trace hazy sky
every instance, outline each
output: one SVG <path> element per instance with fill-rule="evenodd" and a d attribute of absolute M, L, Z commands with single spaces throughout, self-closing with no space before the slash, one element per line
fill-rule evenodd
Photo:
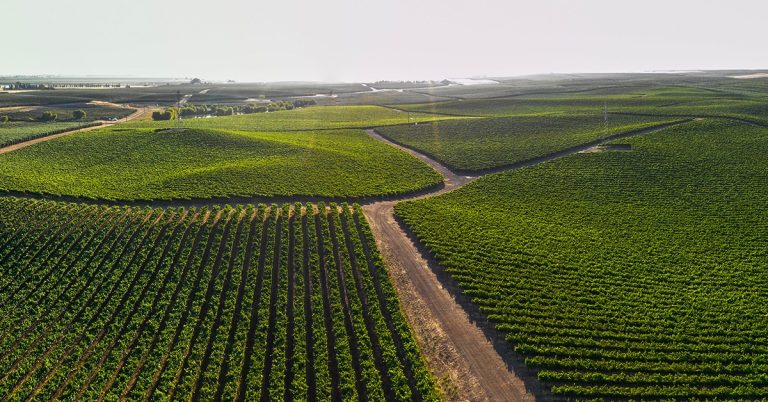
<path fill-rule="evenodd" d="M 558 72 L 610 72 L 684 69 L 768 68 L 768 53 L 766 49 L 768 0 L 529 0 L 449 0 L 372 1 L 360 0 L 205 0 L 67 0 L 2 0 L 0 7 L 0 74 L 120 75 L 163 77 L 193 77 L 247 81 L 301 80 L 364 81 L 382 79 L 454 78 L 481 75 L 495 76 Z"/>

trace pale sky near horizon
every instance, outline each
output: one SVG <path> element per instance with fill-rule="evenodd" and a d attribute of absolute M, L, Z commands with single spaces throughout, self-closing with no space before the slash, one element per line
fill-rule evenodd
<path fill-rule="evenodd" d="M 765 41 L 768 36 L 768 0 L 635 0 L 476 0 L 472 1 L 408 0 L 379 1 L 353 0 L 304 1 L 292 0 L 252 1 L 152 0 L 3 0 L 0 9 L 0 75 L 37 74 L 163 77 L 198 77 L 215 80 L 262 81 L 306 80 L 325 81 L 373 81 L 381 79 L 433 79 L 479 76 L 508 76 L 539 73 L 602 72 L 709 69 L 768 69 Z"/>

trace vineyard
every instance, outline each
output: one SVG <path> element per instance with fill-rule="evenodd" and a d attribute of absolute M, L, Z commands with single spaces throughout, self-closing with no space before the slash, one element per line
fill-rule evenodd
<path fill-rule="evenodd" d="M 237 196 L 287 196 L 358 197 L 400 194 L 438 185 L 441 181 L 440 176 L 427 166 L 407 154 L 372 139 L 359 130 L 331 130 L 273 133 L 263 133 L 202 129 L 125 129 L 121 126 L 68 136 L 0 156 L 0 190 L 116 200 L 186 199 Z"/>
<path fill-rule="evenodd" d="M 768 168 L 768 73 L 699 71 L 638 74 L 569 74 L 451 81 L 360 83 L 244 83 L 192 80 L 85 86 L 45 76 L 56 89 L 0 92 L 0 147 L 67 132 L 2 150 L 0 169 L 0 400 L 374 401 L 563 400 L 768 400 Z M 174 116 L 179 107 L 181 120 L 151 121 L 152 112 Z"/>
<path fill-rule="evenodd" d="M 162 209 L 96 206 L 3 198 L 0 203 L 3 220 L 0 225 L 0 302 L 3 313 L 0 319 L 0 393 L 2 400 L 40 399 L 87 400 L 380 400 L 437 400 L 438 394 L 406 324 L 371 233 L 358 208 L 321 204 Z"/>
<path fill-rule="evenodd" d="M 713 82 L 707 82 L 706 85 L 681 85 L 677 83 L 661 86 L 646 83 L 623 86 L 589 87 L 582 89 L 555 91 L 551 88 L 539 91 L 521 92 L 509 97 L 486 99 L 467 99 L 429 103 L 398 105 L 396 108 L 413 112 L 434 113 L 455 117 L 462 116 L 502 117 L 571 114 L 634 113 L 663 116 L 726 116 L 748 119 L 768 125 L 768 105 L 764 96 L 764 90 L 759 83 L 748 85 L 744 83 L 737 85 L 731 82 L 718 86 Z"/>
<path fill-rule="evenodd" d="M 77 123 L 73 122 L 57 123 L 27 123 L 9 122 L 7 123 L 0 123 L 0 147 L 11 145 L 31 139 L 43 137 L 78 128 L 93 125 L 95 123 Z"/>
<path fill-rule="evenodd" d="M 347 128 L 365 128 L 379 126 L 394 125 L 450 119 L 455 117 L 420 113 L 408 113 L 377 106 L 317 106 L 267 113 L 249 114 L 223 117 L 214 119 L 185 119 L 178 122 L 135 122 L 123 127 L 179 127 L 207 129 L 213 128 L 220 129 L 246 131 L 287 131 L 332 129 Z"/>
<path fill-rule="evenodd" d="M 128 116 L 136 110 L 129 108 L 120 108 L 109 105 L 86 103 L 73 103 L 71 104 L 43 107 L 28 107 L 12 108 L 6 111 L 0 109 L 0 116 L 6 115 L 12 121 L 27 122 L 39 119 L 43 112 L 50 112 L 56 115 L 59 122 L 85 122 L 98 120 L 121 119 Z M 85 112 L 86 116 L 80 119 L 76 119 L 73 115 L 76 110 L 81 110 Z"/>
<path fill-rule="evenodd" d="M 454 120 L 404 126 L 381 127 L 376 130 L 395 142 L 420 151 L 454 169 L 464 171 L 474 171 L 499 167 L 535 158 L 614 134 L 650 127 L 666 123 L 673 120 L 655 117 L 612 115 L 606 121 L 603 115 L 591 114 L 555 114 L 553 115 L 523 116 L 500 118 Z"/>
<path fill-rule="evenodd" d="M 768 130 L 739 123 L 706 120 L 688 123 L 621 142 L 631 144 L 634 151 L 580 154 L 528 168 L 484 177 L 459 190 L 440 197 L 402 203 L 395 207 L 399 216 L 475 302 L 507 335 L 507 339 L 556 395 L 570 398 L 645 399 L 765 399 L 768 395 L 768 293 L 768 247 L 765 242 L 768 183 L 765 166 L 768 161 Z"/>

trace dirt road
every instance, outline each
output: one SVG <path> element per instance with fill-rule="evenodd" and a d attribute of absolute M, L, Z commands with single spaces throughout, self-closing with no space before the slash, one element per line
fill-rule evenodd
<path fill-rule="evenodd" d="M 457 400 L 531 401 L 536 399 L 533 393 L 529 391 L 520 376 L 509 367 L 478 325 L 474 323 L 452 294 L 442 285 L 436 274 L 437 266 L 420 252 L 415 243 L 395 219 L 394 206 L 398 201 L 383 201 L 364 205 L 363 210 L 397 286 L 402 305 L 433 370 L 453 386 L 456 393 L 447 397 Z M 444 186 L 433 193 L 414 198 L 437 195 L 456 189 L 472 181 L 475 177 L 458 175 L 435 160 L 408 148 L 395 144 L 372 130 L 367 130 L 368 135 L 410 153 L 431 166 L 444 177 Z"/>
<path fill-rule="evenodd" d="M 0 155 L 43 142 L 48 141 L 67 135 L 80 132 L 85 132 L 111 126 L 120 122 L 135 120 L 147 117 L 151 114 L 152 108 L 137 108 L 135 112 L 128 116 L 115 122 L 109 122 L 103 121 L 101 125 L 86 127 L 63 132 L 43 137 L 37 138 L 0 148 Z"/>
<path fill-rule="evenodd" d="M 511 350 L 511 346 L 460 290 L 443 268 L 427 255 L 417 241 L 395 217 L 394 208 L 397 202 L 433 196 L 457 189 L 473 181 L 478 177 L 457 174 L 438 162 L 414 150 L 395 144 L 372 130 L 366 132 L 375 139 L 408 152 L 428 164 L 443 176 L 443 186 L 433 191 L 415 196 L 404 196 L 394 200 L 371 202 L 363 204 L 363 210 L 386 262 L 404 311 L 428 360 L 430 368 L 436 373 L 449 400 L 492 401 L 518 401 L 547 400 L 552 398 L 517 355 Z M 530 166 L 579 152 L 601 143 L 630 136 L 651 133 L 689 120 L 614 135 L 590 144 L 585 144 L 538 158 L 497 169 L 504 170 Z M 58 134 L 0 149 L 0 154 L 65 135 L 111 125 L 110 124 Z M 152 108 L 138 110 L 125 120 L 134 120 L 148 115 Z M 183 201 L 165 202 L 166 207 L 185 205 Z M 222 200 L 222 204 L 233 200 Z"/>
<path fill-rule="evenodd" d="M 528 401 L 553 399 L 550 393 L 540 385 L 534 374 L 512 350 L 511 346 L 468 298 L 462 294 L 458 286 L 442 268 L 418 244 L 418 240 L 395 218 L 394 207 L 399 200 L 374 202 L 363 205 L 363 210 L 390 271 L 407 318 L 414 330 L 431 368 L 442 381 L 449 400 Z M 372 130 L 366 130 L 369 136 L 408 152 L 428 164 L 444 177 L 444 186 L 436 191 L 409 198 L 415 199 L 433 196 L 457 189 L 473 181 L 476 177 L 459 175 L 431 158 L 416 151 L 396 144 Z M 537 158 L 494 170 L 507 170 L 530 166 L 583 151 L 599 144 L 622 138 L 654 132 L 689 120 L 682 121 L 619 134 Z"/>

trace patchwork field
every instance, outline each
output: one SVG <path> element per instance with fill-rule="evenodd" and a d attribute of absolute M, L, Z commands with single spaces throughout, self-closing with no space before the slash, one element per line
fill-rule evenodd
<path fill-rule="evenodd" d="M 615 134 L 646 128 L 674 121 L 673 119 L 641 116 L 612 115 L 606 120 L 603 115 L 589 114 L 556 114 L 539 116 L 523 116 L 503 118 L 453 120 L 404 126 L 381 127 L 376 130 L 393 141 L 431 156 L 451 168 L 464 171 L 475 171 L 500 167 L 546 155 L 571 147 Z"/>
<path fill-rule="evenodd" d="M 17 121 L 26 122 L 38 120 L 44 112 L 49 112 L 55 114 L 57 122 L 86 122 L 98 120 L 121 119 L 133 113 L 135 109 L 126 107 L 122 108 L 100 104 L 84 103 L 74 103 L 54 106 L 27 107 L 23 107 L 4 109 L 0 108 L 0 117 L 6 116 L 12 121 Z M 85 117 L 78 119 L 73 116 L 74 112 L 79 110 L 85 112 Z"/>
<path fill-rule="evenodd" d="M 409 113 L 378 106 L 315 106 L 284 111 L 231 116 L 213 119 L 186 119 L 179 121 L 151 122 L 135 122 L 125 127 L 166 127 L 211 128 L 245 131 L 293 131 L 346 128 L 365 128 L 378 126 L 393 125 L 450 119 L 450 117 L 419 113 Z"/>
<path fill-rule="evenodd" d="M 419 83 L 383 82 L 383 92 L 357 83 L 171 83 L 138 88 L 64 88 L 0 94 L 0 114 L 12 121 L 0 124 L 0 146 L 37 139 L 0 156 L 0 402 L 7 400 L 537 400 L 763 400 L 768 398 L 768 239 L 768 111 L 767 78 L 733 79 L 752 72 L 727 72 L 551 75 L 489 79 L 473 86 L 448 81 L 423 89 Z M 184 104 L 197 115 L 256 111 L 255 105 L 304 106 L 290 110 L 166 121 L 147 120 L 152 113 Z M 100 119 L 135 110 L 134 120 L 82 132 L 49 136 Z M 56 123 L 33 122 L 43 110 L 61 114 Z M 90 104 L 82 121 L 61 121 Z"/>
<path fill-rule="evenodd" d="M 29 122 L 9 122 L 7 123 L 0 123 L 0 147 L 15 144 L 24 141 L 49 135 L 90 125 L 90 123 L 74 122 L 35 123 Z"/>
<path fill-rule="evenodd" d="M 632 151 L 579 154 L 533 167 L 486 177 L 442 197 L 400 203 L 395 211 L 480 308 L 507 334 L 508 339 L 555 394 L 571 398 L 690 399 L 759 399 L 767 395 L 768 331 L 764 318 L 768 313 L 765 287 L 768 283 L 768 249 L 764 234 L 768 226 L 763 211 L 768 208 L 766 163 L 768 130 L 738 123 L 706 120 L 688 123 L 651 134 L 621 141 L 632 145 Z"/>

